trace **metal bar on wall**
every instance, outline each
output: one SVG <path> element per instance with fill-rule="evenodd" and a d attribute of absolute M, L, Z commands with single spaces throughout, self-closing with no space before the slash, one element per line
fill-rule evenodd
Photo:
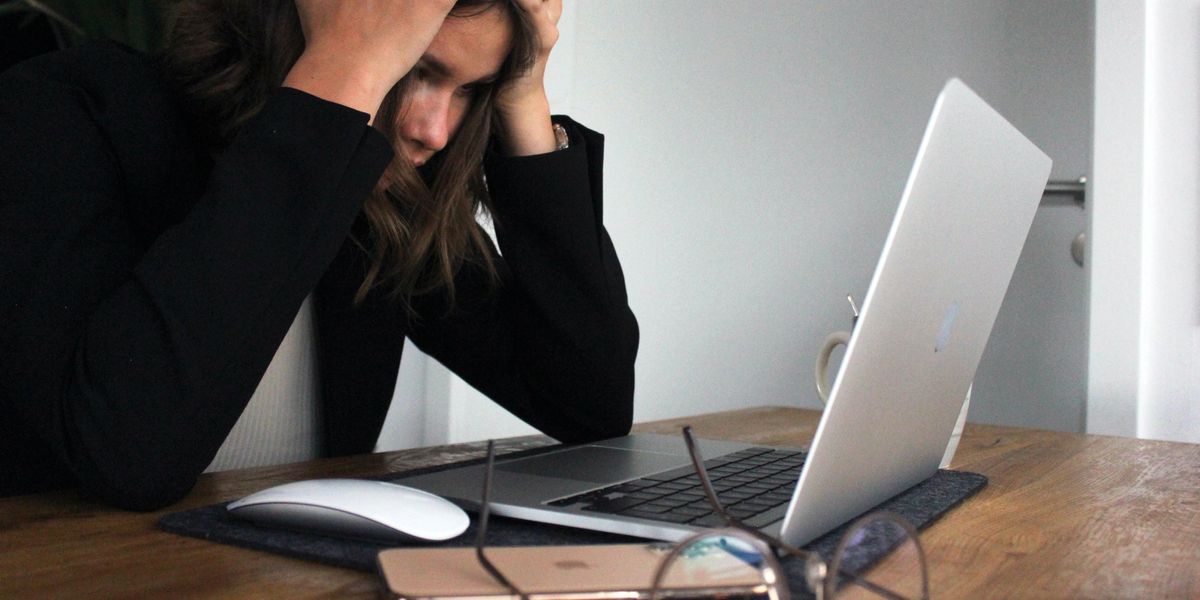
<path fill-rule="evenodd" d="M 1052 180 L 1047 183 L 1042 200 L 1041 205 L 1057 205 L 1066 204 L 1065 200 L 1082 208 L 1085 205 L 1087 177 L 1081 177 L 1077 180 Z"/>

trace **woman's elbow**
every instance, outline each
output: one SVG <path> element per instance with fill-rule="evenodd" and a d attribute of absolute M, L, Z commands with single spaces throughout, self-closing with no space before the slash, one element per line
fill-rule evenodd
<path fill-rule="evenodd" d="M 163 461 L 148 461 L 137 464 L 126 464 L 80 474 L 79 479 L 82 489 L 109 504 L 122 509 L 143 512 L 158 510 L 177 502 L 187 495 L 195 485 L 198 475 L 185 475 L 177 465 L 167 464 Z"/>

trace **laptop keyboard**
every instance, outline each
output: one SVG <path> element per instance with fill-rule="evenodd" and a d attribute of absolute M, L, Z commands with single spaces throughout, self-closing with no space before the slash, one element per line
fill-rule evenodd
<path fill-rule="evenodd" d="M 762 527 L 784 517 L 805 458 L 805 453 L 800 451 L 786 451 L 755 447 L 705 461 L 704 465 L 715 490 L 727 512 L 752 527 Z M 724 526 L 723 521 L 712 510 L 693 467 L 689 465 L 642 478 L 550 502 L 551 506 L 572 506 L 587 511 L 643 518 L 702 527 Z"/>

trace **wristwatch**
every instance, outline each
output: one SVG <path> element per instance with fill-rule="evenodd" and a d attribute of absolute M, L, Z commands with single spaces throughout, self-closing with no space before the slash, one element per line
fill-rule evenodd
<path fill-rule="evenodd" d="M 556 141 L 556 150 L 560 151 L 569 148 L 569 137 L 565 128 L 560 123 L 553 123 L 553 130 Z"/>

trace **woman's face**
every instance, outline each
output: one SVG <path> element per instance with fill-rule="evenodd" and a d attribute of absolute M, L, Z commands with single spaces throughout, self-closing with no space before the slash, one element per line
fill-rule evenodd
<path fill-rule="evenodd" d="M 421 166 L 445 146 L 457 131 L 477 89 L 495 80 L 509 52 L 512 38 L 512 26 L 507 11 L 494 7 L 470 16 L 451 16 L 447 18 L 431 44 L 410 73 L 411 80 L 399 112 L 400 150 L 414 165 Z"/>

